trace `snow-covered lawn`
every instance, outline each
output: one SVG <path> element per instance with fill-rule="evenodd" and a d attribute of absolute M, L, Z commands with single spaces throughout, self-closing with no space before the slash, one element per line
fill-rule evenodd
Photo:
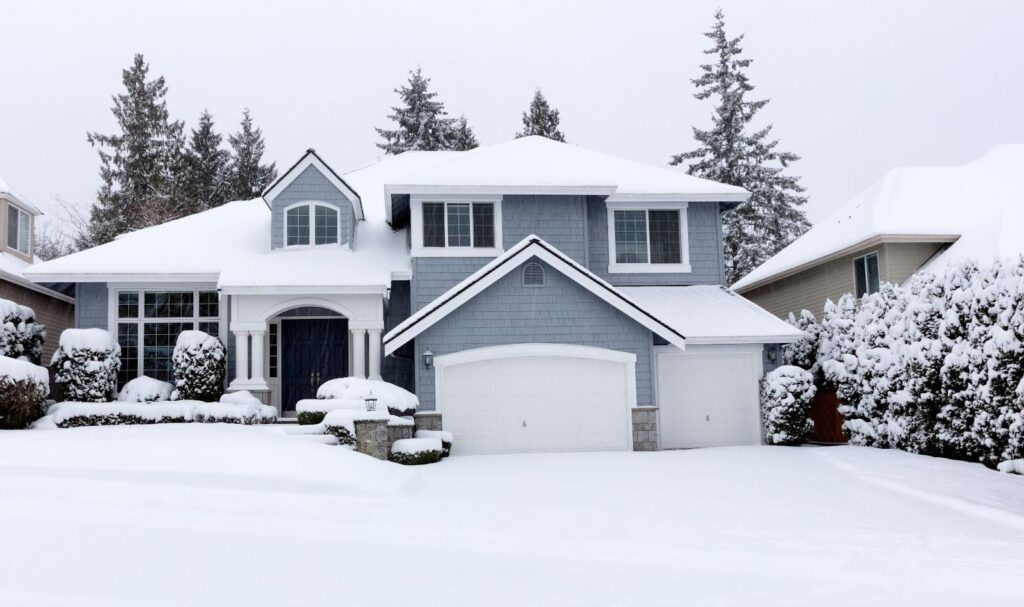
<path fill-rule="evenodd" d="M 652 453 L 606 453 L 452 457 L 436 465 L 405 468 L 284 434 L 280 428 L 189 424 L 0 433 L 0 605 L 567 605 L 713 605 L 1020 604 L 1024 601 L 1024 478 L 989 471 L 981 466 L 863 448 L 732 448 Z"/>

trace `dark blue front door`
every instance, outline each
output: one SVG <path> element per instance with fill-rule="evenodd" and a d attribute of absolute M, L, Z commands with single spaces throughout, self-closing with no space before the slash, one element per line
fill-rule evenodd
<path fill-rule="evenodd" d="M 315 398 L 317 389 L 322 382 L 348 375 L 347 344 L 347 319 L 281 319 L 282 411 L 294 411 L 296 402 L 303 399 Z"/>

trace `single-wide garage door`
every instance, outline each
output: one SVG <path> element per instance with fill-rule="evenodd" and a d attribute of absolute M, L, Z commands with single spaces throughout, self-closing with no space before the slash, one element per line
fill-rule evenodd
<path fill-rule="evenodd" d="M 660 414 L 659 422 L 662 449 L 734 445 L 755 445 L 760 443 L 759 390 L 758 384 L 761 368 L 761 347 L 740 347 L 690 346 L 685 352 L 673 349 L 657 352 L 658 391 Z"/>
<path fill-rule="evenodd" d="M 534 347 L 506 346 L 470 351 L 437 358 L 437 395 L 445 429 L 455 433 L 454 449 L 456 453 L 487 453 L 600 450 L 622 450 L 630 447 L 629 422 L 630 408 L 635 402 L 635 355 L 593 348 L 538 345 Z"/>

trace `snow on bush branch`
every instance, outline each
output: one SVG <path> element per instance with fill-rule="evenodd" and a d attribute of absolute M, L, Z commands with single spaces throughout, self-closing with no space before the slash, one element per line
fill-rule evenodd
<path fill-rule="evenodd" d="M 762 382 L 762 412 L 766 441 L 771 444 L 782 445 L 797 445 L 806 441 L 813 429 L 813 423 L 809 417 L 811 403 L 816 391 L 812 373 L 797 366 L 784 365 L 766 374 Z"/>
<path fill-rule="evenodd" d="M 187 330 L 179 333 L 172 357 L 176 389 L 172 397 L 175 400 L 217 401 L 223 393 L 225 374 L 226 348 L 219 339 L 201 331 Z"/>
<path fill-rule="evenodd" d="M 807 339 L 786 349 L 787 362 L 819 372 L 818 382 L 836 390 L 845 420 L 844 427 L 852 443 L 982 462 L 989 466 L 1024 456 L 1024 257 L 1012 263 L 998 262 L 983 268 L 972 262 L 948 270 L 944 275 L 918 274 L 901 286 L 883 284 L 879 291 L 857 301 L 848 294 L 835 303 L 828 301 L 820 324 L 806 311 L 792 322 L 809 334 Z"/>
<path fill-rule="evenodd" d="M 0 356 L 23 359 L 37 365 L 41 363 L 42 349 L 46 334 L 45 325 L 36 322 L 34 311 L 30 308 L 5 299 L 0 300 Z"/>
<path fill-rule="evenodd" d="M 121 365 L 120 357 L 121 351 L 120 347 L 109 332 L 101 329 L 66 329 L 61 335 L 58 348 L 53 355 L 51 365 L 55 373 L 55 382 L 60 388 L 65 400 L 85 402 L 104 402 L 116 391 L 118 375 Z"/>

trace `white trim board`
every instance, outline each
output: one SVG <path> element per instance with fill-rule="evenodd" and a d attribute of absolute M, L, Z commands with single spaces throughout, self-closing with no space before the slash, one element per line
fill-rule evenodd
<path fill-rule="evenodd" d="M 388 355 L 467 302 L 531 258 L 538 258 L 577 283 L 624 314 L 681 349 L 685 347 L 685 338 L 669 325 L 657 319 L 605 281 L 561 254 L 553 247 L 535 235 L 530 235 L 501 256 L 493 260 L 394 328 L 384 338 L 384 354 Z"/>

